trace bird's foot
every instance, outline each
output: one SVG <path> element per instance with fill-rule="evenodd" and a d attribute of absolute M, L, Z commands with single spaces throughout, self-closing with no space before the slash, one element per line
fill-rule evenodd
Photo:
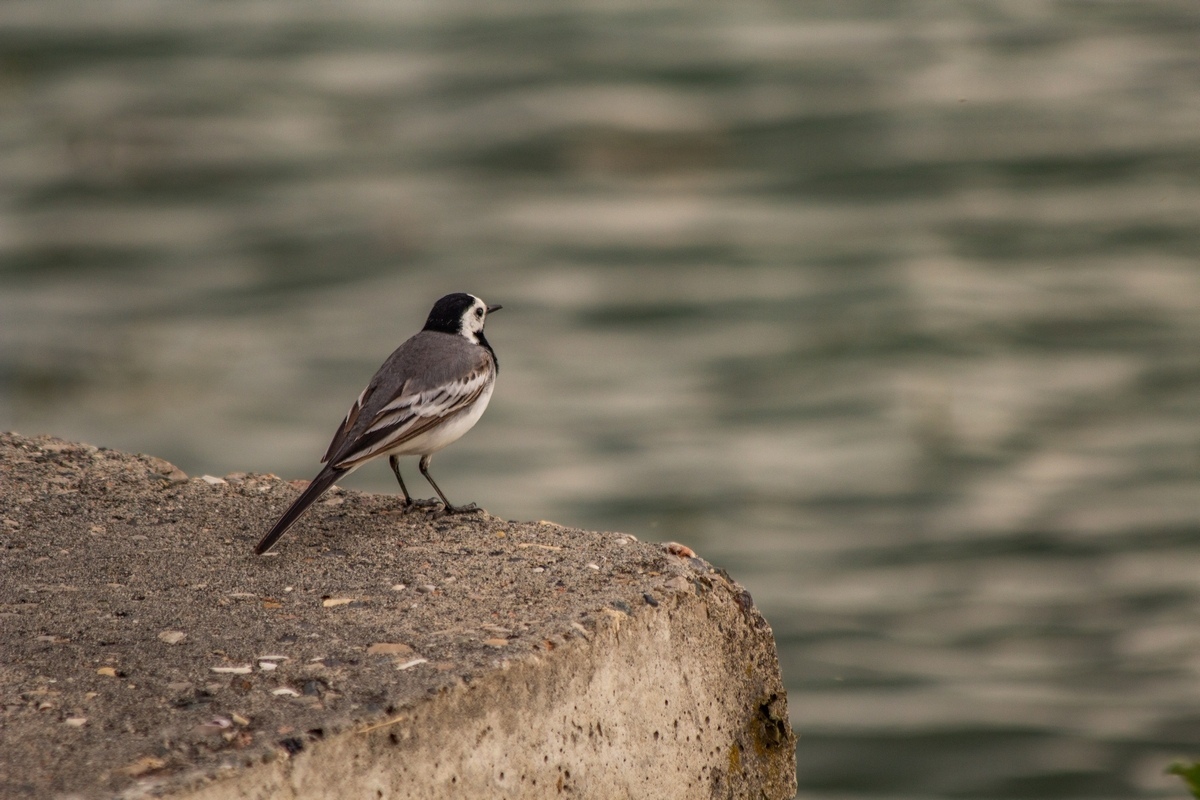
<path fill-rule="evenodd" d="M 447 504 L 444 507 L 443 512 L 448 515 L 482 512 L 482 511 L 474 502 L 463 506 L 454 506 Z"/>
<path fill-rule="evenodd" d="M 437 507 L 441 506 L 440 501 L 433 499 L 422 499 L 412 500 L 410 499 L 402 504 L 403 511 L 406 513 L 417 510 L 432 510 Z"/>

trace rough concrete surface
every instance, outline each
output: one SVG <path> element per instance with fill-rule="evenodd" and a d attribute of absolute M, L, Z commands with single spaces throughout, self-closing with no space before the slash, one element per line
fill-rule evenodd
<path fill-rule="evenodd" d="M 267 557 L 251 555 L 254 543 L 299 489 L 270 474 L 189 478 L 163 460 L 47 438 L 0 437 L 0 796 L 7 798 L 171 797 L 175 798 L 714 797 L 785 798 L 795 792 L 793 744 L 771 631 L 742 588 L 705 562 L 621 534 L 580 531 L 545 522 L 516 523 L 481 514 L 446 517 L 432 507 L 404 513 L 396 497 L 332 490 Z"/>

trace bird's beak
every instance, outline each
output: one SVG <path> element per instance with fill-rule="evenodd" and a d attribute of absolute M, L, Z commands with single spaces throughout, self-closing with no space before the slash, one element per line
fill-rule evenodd
<path fill-rule="evenodd" d="M 486 309 L 489 314 L 498 310 L 502 309 L 504 306 L 497 304 L 495 305 L 491 305 L 486 307 Z"/>

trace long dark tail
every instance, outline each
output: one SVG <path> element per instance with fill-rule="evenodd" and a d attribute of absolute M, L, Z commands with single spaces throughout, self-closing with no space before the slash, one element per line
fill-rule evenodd
<path fill-rule="evenodd" d="M 318 499 L 338 480 L 351 470 L 335 469 L 327 467 L 314 479 L 256 546 L 255 553 L 260 555 L 269 551 L 281 536 L 299 519 L 312 503 Z"/>

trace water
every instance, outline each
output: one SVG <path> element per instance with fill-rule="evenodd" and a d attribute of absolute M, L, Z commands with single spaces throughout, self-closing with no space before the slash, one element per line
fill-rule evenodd
<path fill-rule="evenodd" d="M 192 474 L 253 470 L 307 478 L 360 385 L 446 291 L 467 290 L 506 307 L 488 326 L 503 365 L 496 397 L 479 428 L 436 460 L 438 480 L 456 502 L 477 501 L 495 513 L 684 541 L 743 580 L 774 625 L 797 733 L 802 798 L 1129 798 L 1186 796 L 1165 765 L 1200 750 L 1200 6 L 1189 2 L 538 3 L 319 3 L 234 0 L 218 4 L 13 0 L 0 8 L 0 426 L 162 455 Z M 348 481 L 355 488 L 394 492 L 388 469 L 367 467 Z"/>

